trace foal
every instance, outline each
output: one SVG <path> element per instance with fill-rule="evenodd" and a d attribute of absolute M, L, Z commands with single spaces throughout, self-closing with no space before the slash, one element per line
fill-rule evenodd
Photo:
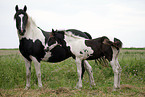
<path fill-rule="evenodd" d="M 81 77 L 82 71 L 82 65 L 81 67 L 82 60 L 92 60 L 101 58 L 103 59 L 107 59 L 110 63 L 112 67 L 114 74 L 114 90 L 117 90 L 115 89 L 120 88 L 120 84 L 121 68 L 118 61 L 118 56 L 119 52 L 122 47 L 122 43 L 119 39 L 115 38 L 114 39 L 113 41 L 110 41 L 109 38 L 105 37 L 105 36 L 94 39 L 87 39 L 77 36 L 75 36 L 71 33 L 73 32 L 57 31 L 52 31 L 53 34 L 56 39 L 55 40 L 58 44 L 62 44 L 61 46 L 66 49 L 70 49 L 72 56 L 75 58 L 77 67 L 78 77 L 79 80 L 77 84 L 77 87 L 80 88 L 82 87 L 82 81 Z"/>

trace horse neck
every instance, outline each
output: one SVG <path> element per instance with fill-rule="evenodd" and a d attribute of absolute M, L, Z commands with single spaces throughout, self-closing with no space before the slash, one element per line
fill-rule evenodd
<path fill-rule="evenodd" d="M 22 38 L 32 39 L 34 41 L 38 39 L 42 42 L 43 46 L 45 42 L 45 38 L 42 32 L 37 26 L 31 17 L 28 16 L 28 21 L 26 27 L 26 31 L 24 35 L 25 36 L 21 36 L 19 37 L 21 41 Z"/>
<path fill-rule="evenodd" d="M 37 29 L 39 28 L 37 26 L 31 17 L 29 16 L 28 15 L 28 20 L 26 28 L 26 31 L 33 31 L 31 32 L 36 33 L 32 30 Z"/>

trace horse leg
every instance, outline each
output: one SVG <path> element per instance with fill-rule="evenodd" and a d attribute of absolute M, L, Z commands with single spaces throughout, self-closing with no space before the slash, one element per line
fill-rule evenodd
<path fill-rule="evenodd" d="M 118 81 L 118 85 L 117 85 L 119 89 L 120 87 L 120 82 L 122 69 L 118 61 L 118 57 L 116 60 L 116 64 L 117 64 L 119 68 Z"/>
<path fill-rule="evenodd" d="M 93 75 L 92 68 L 89 63 L 85 60 L 84 61 L 85 67 L 87 72 L 89 76 L 90 84 L 95 86 L 96 85 L 94 81 Z"/>
<path fill-rule="evenodd" d="M 117 90 L 120 86 L 120 80 L 121 72 L 121 68 L 118 61 L 118 56 L 119 52 L 116 48 L 112 47 L 113 52 L 113 56 L 111 61 L 110 62 L 111 65 L 114 73 L 114 84 L 113 91 L 116 91 L 116 88 Z"/>
<path fill-rule="evenodd" d="M 32 61 L 33 60 L 36 72 L 36 73 L 38 80 L 38 87 L 42 87 L 41 76 L 41 66 L 40 62 L 38 62 L 36 58 L 32 56 L 31 57 Z"/>
<path fill-rule="evenodd" d="M 76 62 L 77 68 L 78 78 L 78 82 L 76 86 L 77 89 L 82 88 L 82 81 L 81 77 L 82 71 L 81 62 L 82 60 L 81 59 L 76 57 Z"/>
<path fill-rule="evenodd" d="M 25 90 L 28 90 L 30 87 L 31 74 L 31 61 L 29 61 L 25 58 L 24 58 L 26 70 L 26 85 Z"/>
<path fill-rule="evenodd" d="M 118 87 L 118 74 L 119 76 L 118 66 L 116 64 L 116 60 L 114 58 L 111 62 L 110 60 L 110 63 L 112 67 L 114 74 L 114 84 L 113 91 L 117 91 L 116 90 Z"/>
<path fill-rule="evenodd" d="M 85 63 L 84 65 L 84 60 L 82 60 L 82 65 L 81 63 L 82 67 L 82 72 L 81 79 L 83 79 L 84 71 L 85 73 L 85 65 L 84 67 Z"/>

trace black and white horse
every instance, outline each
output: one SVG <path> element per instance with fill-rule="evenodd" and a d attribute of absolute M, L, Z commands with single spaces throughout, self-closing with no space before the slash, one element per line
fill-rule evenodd
<path fill-rule="evenodd" d="M 103 57 L 103 59 L 107 59 L 110 63 L 112 67 L 114 74 L 114 90 L 117 90 L 115 89 L 120 88 L 120 78 L 122 69 L 121 68 L 118 61 L 118 56 L 119 52 L 122 47 L 122 43 L 119 39 L 115 38 L 114 37 L 112 41 L 107 37 L 105 37 L 105 36 L 94 39 L 86 39 L 82 37 L 78 36 L 72 34 L 72 32 L 60 31 L 55 30 L 57 31 L 52 31 L 52 33 L 54 37 L 54 39 L 50 41 L 57 41 L 53 43 L 56 45 L 59 45 L 66 49 L 70 49 L 71 52 L 73 57 L 75 58 L 77 67 L 77 71 L 79 76 L 78 88 L 81 88 L 82 86 L 82 78 L 81 80 L 82 69 L 81 64 L 82 60 L 91 60 L 98 59 Z M 48 44 L 50 42 L 49 40 Z M 49 46 L 48 47 L 49 49 Z"/>
<path fill-rule="evenodd" d="M 19 43 L 19 48 L 20 52 L 24 58 L 25 62 L 26 70 L 26 88 L 27 90 L 30 86 L 31 72 L 31 63 L 33 60 L 35 68 L 37 77 L 38 79 L 38 86 L 41 87 L 42 87 L 41 77 L 40 62 L 41 61 L 55 62 L 59 62 L 64 60 L 70 57 L 71 57 L 71 55 L 69 49 L 66 49 L 59 45 L 52 47 L 50 51 L 48 52 L 47 53 L 44 49 L 46 45 L 46 42 L 50 39 L 51 35 L 52 37 L 51 32 L 46 32 L 39 28 L 32 19 L 26 12 L 27 11 L 27 7 L 25 5 L 23 9 L 19 9 L 17 5 L 16 6 L 15 8 L 16 12 L 14 18 L 16 21 L 16 26 L 18 34 L 20 45 Z M 93 84 L 94 82 L 92 70 L 91 66 L 89 65 L 87 61 L 83 61 L 83 66 L 85 65 L 84 69 L 83 67 L 83 72 L 86 70 L 88 73 L 90 77 L 91 83 Z M 91 37 L 88 33 L 84 33 L 80 31 L 72 29 L 70 29 L 66 31 L 74 33 L 72 34 L 74 35 L 78 35 L 81 37 L 87 38 Z M 48 46 L 51 45 L 50 43 Z"/>

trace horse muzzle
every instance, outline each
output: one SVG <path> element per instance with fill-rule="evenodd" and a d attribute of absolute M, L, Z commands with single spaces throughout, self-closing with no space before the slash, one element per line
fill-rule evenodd
<path fill-rule="evenodd" d="M 25 30 L 20 29 L 18 30 L 19 34 L 23 36 L 25 34 L 26 30 L 24 29 Z"/>

